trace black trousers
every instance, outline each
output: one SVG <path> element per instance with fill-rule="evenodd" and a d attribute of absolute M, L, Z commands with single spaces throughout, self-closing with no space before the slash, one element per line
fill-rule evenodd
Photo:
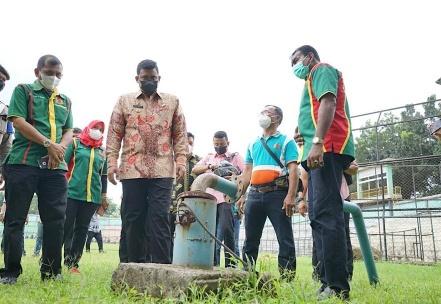
<path fill-rule="evenodd" d="M 346 264 L 348 272 L 348 280 L 352 280 L 353 272 L 353 253 L 351 240 L 350 233 L 349 223 L 350 219 L 350 214 L 345 212 L 344 214 L 345 224 L 346 239 L 347 249 L 347 260 Z M 314 279 L 320 279 L 317 254 L 316 249 L 314 242 L 314 238 L 313 240 L 312 257 L 313 275 Z"/>
<path fill-rule="evenodd" d="M 347 250 L 345 224 L 342 199 L 340 193 L 341 183 L 343 175 L 343 171 L 348 165 L 352 159 L 348 156 L 331 153 L 324 153 L 324 167 L 309 171 L 308 196 L 310 206 L 309 211 L 309 215 L 317 257 L 317 271 L 324 286 L 328 286 L 338 292 L 349 291 L 350 287 L 348 283 L 348 273 L 346 264 L 347 260 Z"/>
<path fill-rule="evenodd" d="M 122 212 L 121 216 L 127 250 L 127 262 L 141 263 L 148 262 L 167 264 L 171 263 L 170 252 L 170 236 L 169 213 L 173 180 L 172 178 L 159 178 L 155 179 L 132 179 L 122 180 L 123 191 Z"/>
<path fill-rule="evenodd" d="M 79 267 L 78 264 L 81 258 L 86 240 L 89 224 L 93 215 L 99 206 L 98 204 L 68 198 L 67 203 L 65 224 L 64 227 L 64 263 L 68 268 Z"/>
<path fill-rule="evenodd" d="M 5 246 L 4 248 L 4 242 L 5 228 L 3 231 L 2 238 L 0 246 L 1 246 L 1 252 L 4 253 L 5 249 L 4 251 Z M 23 236 L 21 240 L 21 244 L 23 255 L 26 255 L 26 251 L 24 245 L 24 230 L 23 232 Z"/>
<path fill-rule="evenodd" d="M 22 249 L 21 242 L 23 235 L 23 229 L 24 225 L 34 193 L 38 194 L 38 206 L 39 212 L 43 225 L 43 240 L 41 266 L 42 279 L 46 279 L 55 275 L 61 273 L 61 262 L 63 237 L 67 195 L 67 183 L 64 170 L 50 170 L 24 165 L 6 165 L 4 171 L 6 179 L 6 197 L 7 205 L 5 217 L 5 254 L 4 258 L 5 268 L 0 271 L 1 276 L 18 277 L 22 271 L 21 262 Z"/>
<path fill-rule="evenodd" d="M 103 242 L 101 230 L 99 232 L 89 231 L 87 233 L 86 250 L 89 251 L 90 251 L 90 246 L 93 239 L 94 237 L 96 240 L 98 245 L 99 251 L 100 252 L 104 251 L 103 250 Z"/>
<path fill-rule="evenodd" d="M 119 246 L 119 253 L 120 263 L 128 263 L 128 256 L 127 249 L 126 234 L 125 227 L 123 224 L 121 227 Z M 145 253 L 146 258 L 145 256 L 146 261 L 151 261 L 151 256 L 149 251 L 148 242 L 148 234 L 149 236 L 147 221 L 145 221 L 145 241 L 144 245 Z M 121 217 L 123 213 L 123 204 L 121 201 Z M 172 256 L 173 248 L 171 244 L 171 246 L 171 259 L 172 261 Z M 145 216 L 145 211 L 142 216 L 146 217 Z"/>
<path fill-rule="evenodd" d="M 171 211 L 169 216 L 170 220 L 170 258 L 172 262 L 173 260 L 174 241 L 174 240 L 176 228 L 176 222 L 175 224 L 176 218 L 176 214 L 172 212 Z"/>
<path fill-rule="evenodd" d="M 222 202 L 217 204 L 216 224 L 216 237 L 221 241 L 230 249 L 234 252 L 235 248 L 234 229 L 232 206 L 226 202 Z M 215 244 L 214 265 L 219 267 L 220 263 L 220 259 L 221 245 L 216 242 Z M 229 252 L 225 251 L 225 267 L 234 267 L 236 264 L 233 257 Z"/>
<path fill-rule="evenodd" d="M 286 216 L 285 210 L 282 209 L 284 200 L 287 193 L 286 191 L 275 191 L 264 193 L 260 193 L 251 189 L 248 195 L 245 206 L 245 240 L 243 250 L 243 259 L 255 264 L 258 257 L 259 247 L 263 229 L 267 218 L 269 218 L 276 234 L 279 245 L 278 263 L 279 271 L 283 275 L 296 270 L 296 258 L 295 249 L 292 226 L 291 217 Z"/>

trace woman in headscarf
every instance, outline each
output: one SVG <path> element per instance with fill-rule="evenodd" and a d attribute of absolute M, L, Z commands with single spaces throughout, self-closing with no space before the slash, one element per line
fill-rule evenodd
<path fill-rule="evenodd" d="M 89 224 L 92 217 L 100 205 L 106 209 L 107 207 L 106 195 L 107 187 L 107 166 L 105 152 L 102 146 L 104 129 L 105 127 L 102 121 L 94 120 L 86 127 L 78 137 L 73 139 L 65 154 L 65 160 L 70 169 L 67 174 L 68 184 L 68 194 L 65 225 L 64 230 L 64 264 L 69 268 L 72 273 L 78 273 L 79 262 L 82 255 L 86 239 Z"/>

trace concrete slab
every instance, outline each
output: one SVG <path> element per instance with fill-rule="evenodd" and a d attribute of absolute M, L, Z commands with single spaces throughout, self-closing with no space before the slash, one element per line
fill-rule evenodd
<path fill-rule="evenodd" d="M 206 288 L 206 291 L 215 291 L 219 288 L 231 286 L 235 282 L 247 280 L 248 273 L 244 271 L 233 269 L 216 268 L 212 270 L 193 269 L 175 265 L 170 265 L 147 263 L 121 263 L 113 273 L 111 285 L 112 289 L 116 291 L 120 291 L 130 287 L 141 293 L 145 293 L 153 297 L 164 298 L 168 297 L 177 298 L 187 293 L 190 287 L 194 286 Z"/>

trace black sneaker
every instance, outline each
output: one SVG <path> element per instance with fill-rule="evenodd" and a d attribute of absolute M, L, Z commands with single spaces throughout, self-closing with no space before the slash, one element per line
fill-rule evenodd
<path fill-rule="evenodd" d="M 0 284 L 11 285 L 12 285 L 16 284 L 17 280 L 17 278 L 15 277 L 9 277 L 8 276 L 0 278 Z"/>
<path fill-rule="evenodd" d="M 330 288 L 331 287 L 327 287 L 318 295 L 317 299 L 318 301 L 322 301 L 327 300 L 334 297 L 338 298 L 346 302 L 347 301 L 349 301 L 349 292 L 347 291 L 338 292 Z"/>
<path fill-rule="evenodd" d="M 62 281 L 63 279 L 62 275 L 60 274 L 52 274 L 42 273 L 41 276 L 41 280 L 44 281 L 50 280 L 57 281 Z"/>

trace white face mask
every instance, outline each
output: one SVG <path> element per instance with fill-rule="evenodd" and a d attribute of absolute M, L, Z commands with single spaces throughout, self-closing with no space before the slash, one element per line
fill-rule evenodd
<path fill-rule="evenodd" d="M 56 76 L 49 76 L 42 73 L 41 72 L 41 77 L 40 82 L 46 89 L 50 90 L 54 90 L 58 85 L 61 79 Z"/>
<path fill-rule="evenodd" d="M 192 145 L 188 145 L 188 150 L 190 155 L 193 151 L 193 146 Z"/>
<path fill-rule="evenodd" d="M 271 119 L 268 115 L 262 114 L 261 114 L 259 118 L 259 123 L 260 127 L 264 128 L 262 129 L 268 129 L 266 128 L 270 127 L 271 123 Z"/>
<path fill-rule="evenodd" d="M 96 129 L 90 129 L 89 134 L 90 138 L 94 140 L 100 140 L 103 136 L 102 132 L 100 130 Z"/>

